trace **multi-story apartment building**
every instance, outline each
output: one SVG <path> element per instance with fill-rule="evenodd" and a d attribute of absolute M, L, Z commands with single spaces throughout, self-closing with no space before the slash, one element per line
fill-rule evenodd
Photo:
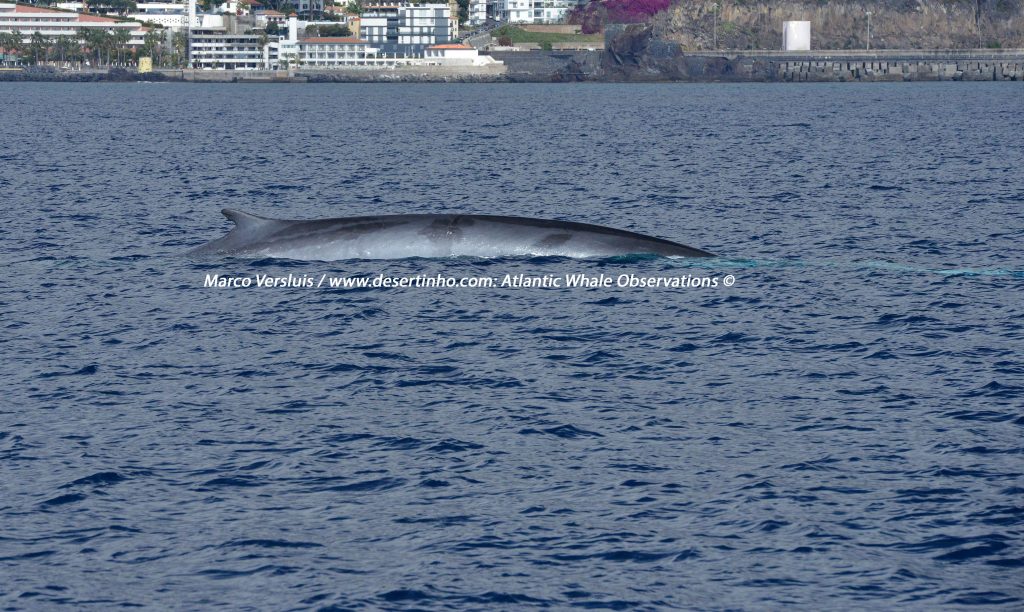
<path fill-rule="evenodd" d="M 486 0 L 470 0 L 468 8 L 468 23 L 472 25 L 480 25 L 485 23 L 488 18 L 488 11 L 487 13 L 488 3 Z"/>
<path fill-rule="evenodd" d="M 189 11 L 189 4 L 187 0 L 136 0 L 136 10 L 128 14 L 128 18 L 142 22 L 150 22 L 172 30 L 180 30 L 188 27 Z M 57 3 L 56 7 L 63 10 L 80 12 L 85 10 L 85 3 L 81 0 L 68 0 Z"/>
<path fill-rule="evenodd" d="M 482 24 L 489 20 L 508 23 L 534 24 L 559 23 L 563 21 L 571 10 L 586 1 L 576 0 L 470 0 L 469 11 L 469 23 L 475 25 Z"/>
<path fill-rule="evenodd" d="M 189 61 L 194 68 L 205 69 L 243 70 L 248 69 L 270 69 L 277 59 L 270 56 L 270 45 L 266 45 L 260 35 L 232 33 L 222 28 L 215 29 L 192 29 L 189 33 Z"/>
<path fill-rule="evenodd" d="M 366 6 L 360 20 L 360 38 L 381 49 L 384 53 L 419 57 L 427 46 L 451 42 L 451 10 L 449 4 L 403 4 L 401 5 L 388 5 Z"/>
<path fill-rule="evenodd" d="M 380 56 L 377 48 L 370 45 L 365 41 L 349 37 L 332 37 L 298 38 L 299 29 L 297 19 L 293 16 L 287 20 L 287 35 L 279 37 L 239 33 L 239 24 L 230 21 L 222 27 L 192 29 L 190 33 L 190 62 L 193 67 L 201 69 L 240 70 L 294 68 L 336 68 L 383 65 L 387 61 Z"/>
<path fill-rule="evenodd" d="M 338 68 L 357 66 L 377 65 L 380 60 L 377 49 L 370 46 L 366 41 L 348 37 L 323 37 L 303 39 L 299 40 L 297 46 L 299 65 L 303 67 Z"/>
<path fill-rule="evenodd" d="M 324 0 L 290 0 L 294 7 L 297 14 L 305 18 L 312 19 L 316 16 L 321 15 L 324 11 Z"/>
<path fill-rule="evenodd" d="M 0 32 L 12 32 L 21 34 L 25 42 L 29 42 L 33 33 L 38 32 L 46 37 L 67 36 L 77 37 L 80 29 L 100 29 L 108 32 L 127 31 L 130 35 L 129 46 L 142 46 L 146 30 L 139 22 L 126 21 L 86 14 L 67 12 L 14 3 L 0 3 Z"/>

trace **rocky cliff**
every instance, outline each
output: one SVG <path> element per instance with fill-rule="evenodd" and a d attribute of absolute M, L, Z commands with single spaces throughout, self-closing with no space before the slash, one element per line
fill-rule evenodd
<path fill-rule="evenodd" d="M 771 50 L 781 48 L 783 22 L 789 20 L 811 20 L 813 49 L 864 49 L 867 45 L 869 11 L 872 49 L 1024 48 L 1024 0 L 829 0 L 681 0 L 668 10 L 653 17 L 654 37 L 681 45 L 687 52 L 714 49 L 736 50 L 759 49 Z"/>

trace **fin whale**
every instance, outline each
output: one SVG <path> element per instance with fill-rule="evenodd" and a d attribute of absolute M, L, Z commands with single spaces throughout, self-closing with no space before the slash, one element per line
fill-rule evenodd
<path fill-rule="evenodd" d="M 224 209 L 221 213 L 236 225 L 228 234 L 190 251 L 191 255 L 227 255 L 325 261 L 349 259 L 395 259 L 411 257 L 441 257 L 464 256 L 489 257 L 527 256 L 602 257 L 636 254 L 688 257 L 714 257 L 711 253 L 667 240 L 601 226 L 574 222 L 503 216 L 444 214 L 412 214 L 337 218 L 314 220 L 285 220 L 266 218 L 231 209 Z"/>

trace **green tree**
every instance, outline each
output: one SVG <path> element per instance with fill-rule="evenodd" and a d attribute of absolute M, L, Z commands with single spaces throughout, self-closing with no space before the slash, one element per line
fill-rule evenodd
<path fill-rule="evenodd" d="M 349 27 L 345 25 L 335 24 L 331 25 L 321 25 L 319 28 L 319 36 L 326 37 L 347 37 L 353 35 Z"/>
<path fill-rule="evenodd" d="M 110 0 L 110 5 L 113 10 L 123 17 L 130 13 L 134 13 L 138 11 L 136 0 Z"/>
<path fill-rule="evenodd" d="M 155 63 L 156 57 L 162 41 L 161 31 L 155 30 L 150 30 L 144 35 L 143 44 L 140 50 L 141 55 L 150 57 Z"/>
<path fill-rule="evenodd" d="M 176 67 L 181 67 L 186 65 L 188 58 L 188 38 L 186 33 L 182 31 L 174 32 L 172 43 L 173 62 Z"/>
<path fill-rule="evenodd" d="M 80 52 L 80 46 L 74 38 L 69 36 L 59 36 L 56 41 L 55 50 L 59 58 L 61 63 L 63 63 Z"/>
<path fill-rule="evenodd" d="M 5 58 L 9 60 L 12 56 L 20 58 L 21 53 L 24 47 L 21 35 L 13 32 L 9 33 L 5 32 L 0 32 L 0 48 L 4 48 Z"/>
<path fill-rule="evenodd" d="M 108 38 L 111 36 L 105 31 L 94 28 L 80 28 L 78 31 L 78 38 L 87 49 L 90 56 L 93 57 L 97 66 L 101 66 L 104 52 L 107 52 L 108 62 L 109 63 Z"/>
<path fill-rule="evenodd" d="M 122 65 L 124 62 L 124 54 L 129 50 L 128 46 L 131 39 L 131 33 L 126 29 L 122 28 L 115 31 L 111 38 L 112 45 L 117 54 L 118 62 Z"/>
<path fill-rule="evenodd" d="M 38 64 L 40 61 L 40 56 L 44 55 L 49 47 L 48 43 L 49 41 L 37 29 L 31 36 L 29 46 L 29 52 L 32 57 L 33 64 Z"/>

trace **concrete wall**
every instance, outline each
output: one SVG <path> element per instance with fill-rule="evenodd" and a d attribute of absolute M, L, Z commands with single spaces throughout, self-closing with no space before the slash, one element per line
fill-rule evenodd
<path fill-rule="evenodd" d="M 581 75 L 587 79 L 593 78 L 599 66 L 601 51 L 532 51 L 530 52 L 493 52 L 492 57 L 505 63 L 508 68 L 508 75 L 512 80 L 527 81 L 540 81 L 551 80 L 554 75 L 564 74 L 567 69 L 577 75 Z"/>
<path fill-rule="evenodd" d="M 1024 81 L 1024 51 L 990 51 L 986 50 L 950 51 L 896 51 L 878 52 L 817 52 L 799 55 L 776 52 L 753 52 L 728 58 L 738 79 L 782 81 L 928 81 L 953 80 L 980 81 L 1002 80 Z"/>
<path fill-rule="evenodd" d="M 779 81 L 915 81 L 957 80 L 978 81 L 1007 80 L 1024 80 L 1024 62 L 982 61 L 860 61 L 807 61 L 774 63 L 772 71 Z"/>

